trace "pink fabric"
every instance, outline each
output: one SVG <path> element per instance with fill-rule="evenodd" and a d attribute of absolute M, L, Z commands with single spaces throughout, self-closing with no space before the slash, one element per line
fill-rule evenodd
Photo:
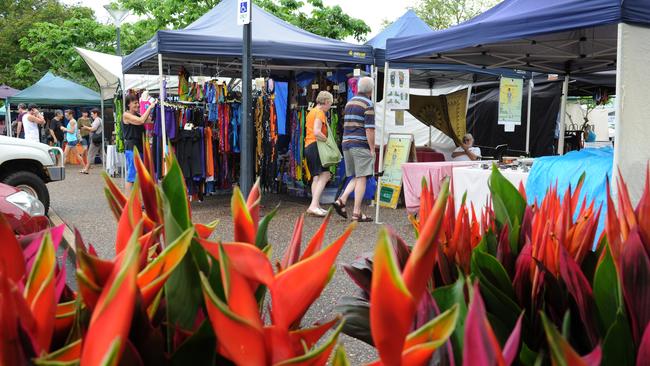
<path fill-rule="evenodd" d="M 439 193 L 441 182 L 446 176 L 452 176 L 453 167 L 473 165 L 473 162 L 449 162 L 406 163 L 402 164 L 404 194 L 407 211 L 412 214 L 419 210 L 422 187 L 422 178 L 427 179 L 429 186 L 433 188 L 434 192 Z"/>

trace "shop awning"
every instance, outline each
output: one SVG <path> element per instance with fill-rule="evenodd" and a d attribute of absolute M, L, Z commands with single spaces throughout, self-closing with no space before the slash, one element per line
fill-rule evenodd
<path fill-rule="evenodd" d="M 505 0 L 498 5 L 478 16 L 458 26 L 424 35 L 389 39 L 387 43 L 387 57 L 390 61 L 436 63 L 455 63 L 481 67 L 501 67 L 534 70 L 552 73 L 585 73 L 615 69 L 617 49 L 617 23 L 650 25 L 650 7 L 647 0 Z"/>
<path fill-rule="evenodd" d="M 236 15 L 237 0 L 223 0 L 216 7 L 182 30 L 170 30 L 158 31 L 155 36 L 123 59 L 123 73 L 157 73 L 158 69 L 156 54 L 165 55 L 165 64 L 174 59 L 180 65 L 194 63 L 206 65 L 222 62 L 226 65 L 236 63 L 241 56 L 243 44 L 242 27 L 236 24 Z M 357 45 L 316 35 L 301 29 L 278 18 L 253 4 L 252 15 L 252 56 L 257 61 L 263 61 L 269 65 L 303 65 L 334 66 L 342 64 L 363 64 L 368 65 L 373 63 L 372 47 L 365 45 Z"/>

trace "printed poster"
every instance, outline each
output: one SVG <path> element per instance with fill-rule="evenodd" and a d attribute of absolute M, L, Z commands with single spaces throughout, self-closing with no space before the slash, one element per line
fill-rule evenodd
<path fill-rule="evenodd" d="M 517 125 L 521 125 L 522 117 L 523 84 L 523 79 L 515 78 L 508 78 L 502 77 L 500 81 L 499 113 L 498 118 L 498 124 L 503 125 L 512 124 Z"/>
<path fill-rule="evenodd" d="M 380 194 L 379 200 L 380 206 L 384 207 L 397 208 L 397 205 L 401 190 L 402 180 L 402 171 L 401 166 L 408 161 L 411 150 L 411 144 L 413 140 L 412 135 L 404 134 L 391 134 L 384 152 L 383 171 L 383 175 L 381 178 L 379 190 Z"/>
<path fill-rule="evenodd" d="M 386 96 L 386 107 L 395 110 L 405 110 L 409 109 L 410 103 L 410 99 L 409 94 L 410 90 L 409 71 L 408 69 L 389 69 L 388 78 L 388 84 Z"/>

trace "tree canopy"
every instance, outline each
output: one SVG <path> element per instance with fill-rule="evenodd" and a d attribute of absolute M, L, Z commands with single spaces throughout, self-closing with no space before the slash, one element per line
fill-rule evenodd
<path fill-rule="evenodd" d="M 421 0 L 414 8 L 416 14 L 434 29 L 445 29 L 470 19 L 497 4 L 501 0 Z"/>
<path fill-rule="evenodd" d="M 16 88 L 25 88 L 34 83 L 49 70 L 57 74 L 96 89 L 94 78 L 82 59 L 74 50 L 75 46 L 108 53 L 115 53 L 115 27 L 111 24 L 103 24 L 97 21 L 91 9 L 77 5 L 66 5 L 57 0 L 21 0 L 4 2 L 0 12 L 0 82 Z M 115 0 L 123 7 L 142 18 L 138 22 L 123 24 L 121 30 L 121 45 L 124 55 L 129 53 L 144 43 L 160 29 L 181 29 L 197 19 L 218 4 L 221 0 Z M 325 6 L 322 0 L 255 0 L 256 4 L 284 20 L 310 32 L 334 39 L 343 39 L 349 36 L 361 41 L 371 29 L 361 20 L 349 16 L 338 6 Z"/>

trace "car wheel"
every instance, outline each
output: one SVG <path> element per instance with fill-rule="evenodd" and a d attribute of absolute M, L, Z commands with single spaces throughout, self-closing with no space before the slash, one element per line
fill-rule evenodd
<path fill-rule="evenodd" d="M 48 213 L 50 201 L 49 192 L 44 182 L 40 177 L 33 173 L 28 171 L 20 171 L 15 173 L 11 174 L 4 178 L 3 183 L 16 187 L 17 189 L 25 192 L 39 199 L 45 208 L 45 213 Z"/>

